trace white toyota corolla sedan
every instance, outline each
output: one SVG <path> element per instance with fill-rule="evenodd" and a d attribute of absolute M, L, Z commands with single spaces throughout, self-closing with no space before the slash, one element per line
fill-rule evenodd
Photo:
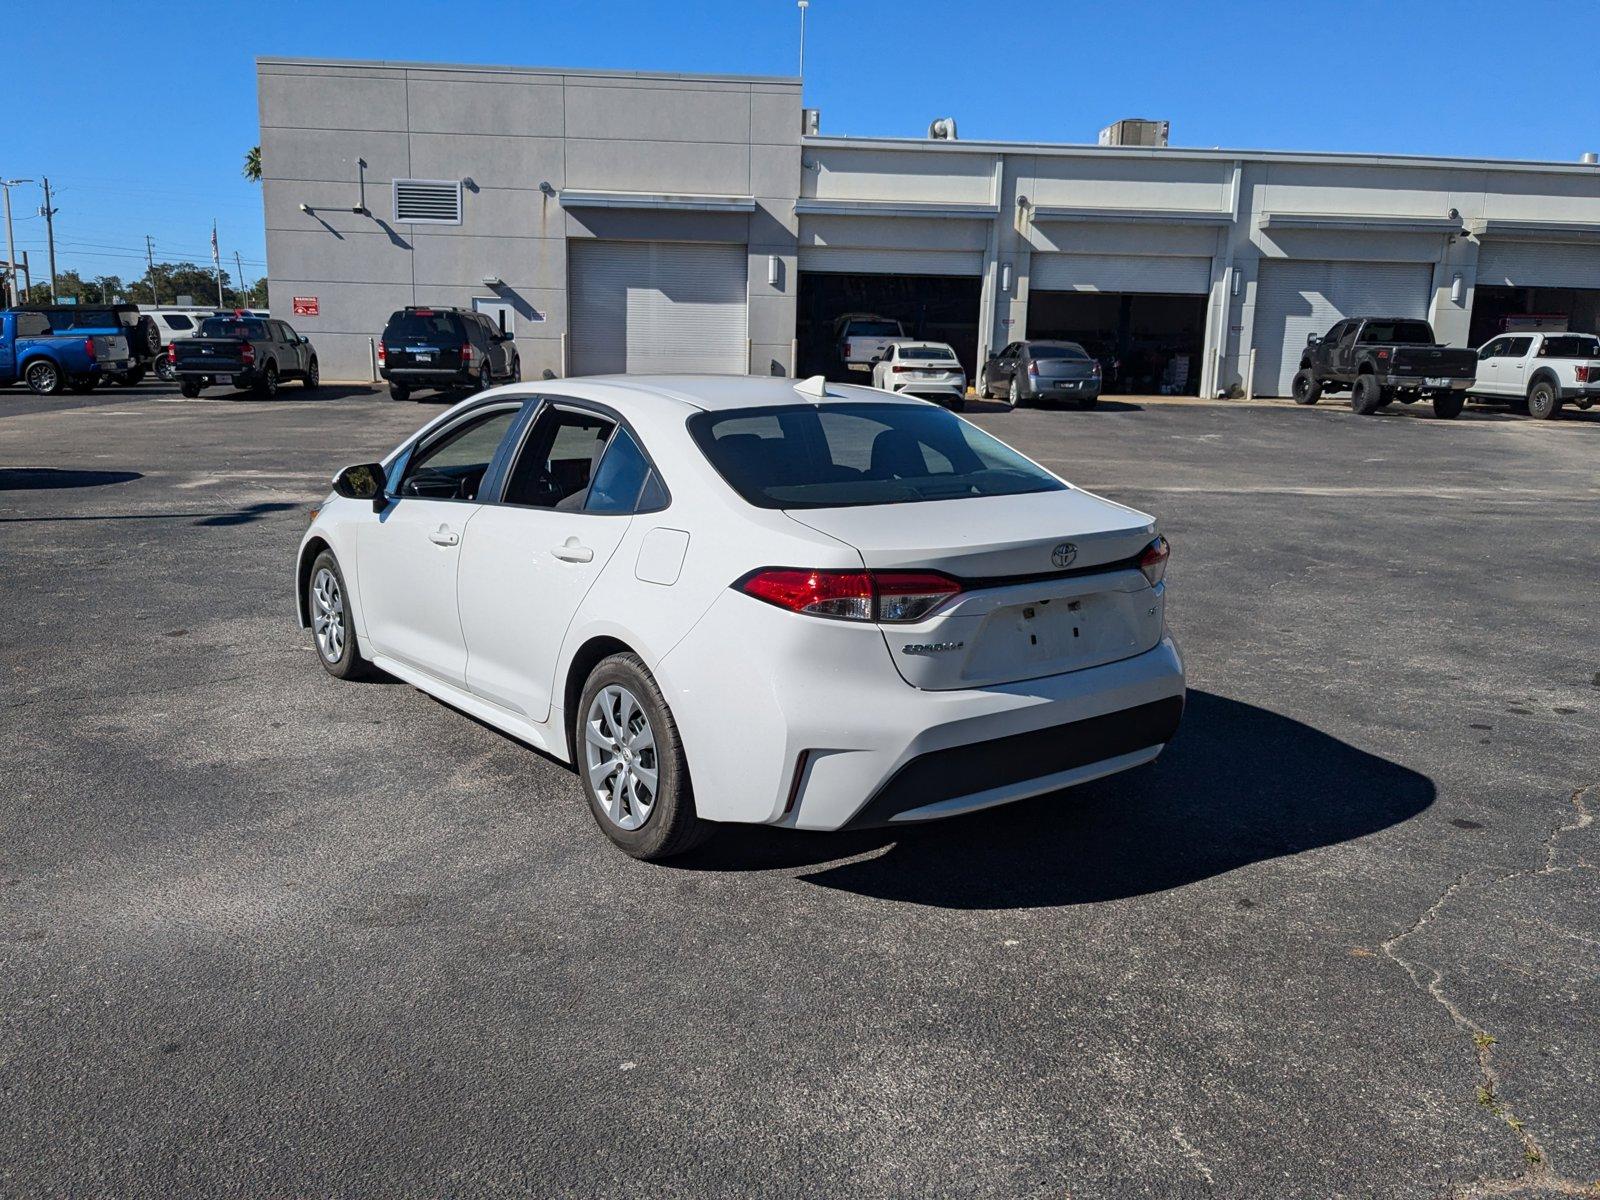
<path fill-rule="evenodd" d="M 481 393 L 439 415 L 382 461 L 343 469 L 301 543 L 295 572 L 299 612 L 329 673 L 344 679 L 376 667 L 576 767 L 598 825 L 629 855 L 660 859 L 694 846 L 716 821 L 831 830 L 941 818 L 1059 789 L 1152 761 L 1177 729 L 1186 693 L 1180 652 L 1163 624 L 1167 544 L 1150 516 L 1075 488 L 963 419 L 933 404 L 856 386 L 753 377 L 603 377 L 514 385 Z"/>

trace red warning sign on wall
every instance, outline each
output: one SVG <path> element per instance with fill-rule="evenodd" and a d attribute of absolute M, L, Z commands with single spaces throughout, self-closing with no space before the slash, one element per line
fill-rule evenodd
<path fill-rule="evenodd" d="M 320 310 L 318 296 L 294 296 L 293 301 L 293 315 L 298 316 L 318 316 Z"/>

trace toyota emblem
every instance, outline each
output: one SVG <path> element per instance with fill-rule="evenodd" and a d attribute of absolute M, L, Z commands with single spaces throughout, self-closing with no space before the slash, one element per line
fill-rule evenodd
<path fill-rule="evenodd" d="M 1075 559 L 1077 552 L 1077 548 L 1074 543 L 1067 542 L 1056 545 L 1051 554 L 1053 564 L 1058 568 L 1068 567 Z"/>

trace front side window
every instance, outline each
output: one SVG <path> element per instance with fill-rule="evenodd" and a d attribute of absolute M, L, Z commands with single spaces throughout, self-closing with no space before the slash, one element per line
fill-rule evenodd
<path fill-rule="evenodd" d="M 540 415 L 527 437 L 509 477 L 503 498 L 506 504 L 575 511 L 584 509 L 594 475 L 614 427 L 612 422 L 591 413 L 550 407 Z"/>
<path fill-rule="evenodd" d="M 1504 344 L 1504 339 L 1493 339 L 1480 348 L 1479 353 L 1479 358 L 1484 360 L 1496 357 L 1499 355 Z"/>
<path fill-rule="evenodd" d="M 902 335 L 898 323 L 887 320 L 856 320 L 849 323 L 846 329 L 846 337 L 871 336 L 869 337 L 893 337 Z"/>
<path fill-rule="evenodd" d="M 1515 358 L 1525 357 L 1532 345 L 1533 337 L 1514 337 L 1506 340 L 1501 352 L 1505 356 Z"/>
<path fill-rule="evenodd" d="M 748 502 L 757 507 L 791 509 L 909 503 L 1062 490 L 1067 486 L 994 438 L 943 409 L 911 404 L 841 403 L 702 412 L 689 419 L 689 429 L 703 453 L 726 482 Z"/>
<path fill-rule="evenodd" d="M 519 412 L 519 407 L 512 406 L 489 412 L 463 422 L 420 449 L 407 464 L 396 494 L 406 497 L 472 501 L 477 499 L 483 478 Z"/>

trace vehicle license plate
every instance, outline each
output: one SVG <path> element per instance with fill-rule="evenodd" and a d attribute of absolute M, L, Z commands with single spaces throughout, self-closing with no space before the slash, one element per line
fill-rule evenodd
<path fill-rule="evenodd" d="M 415 352 L 414 356 L 417 362 L 422 363 L 432 362 L 434 358 L 434 352 Z"/>
<path fill-rule="evenodd" d="M 1449 386 L 1450 380 L 1446 377 L 1426 377 L 1425 384 L 1431 387 L 1444 387 Z"/>

